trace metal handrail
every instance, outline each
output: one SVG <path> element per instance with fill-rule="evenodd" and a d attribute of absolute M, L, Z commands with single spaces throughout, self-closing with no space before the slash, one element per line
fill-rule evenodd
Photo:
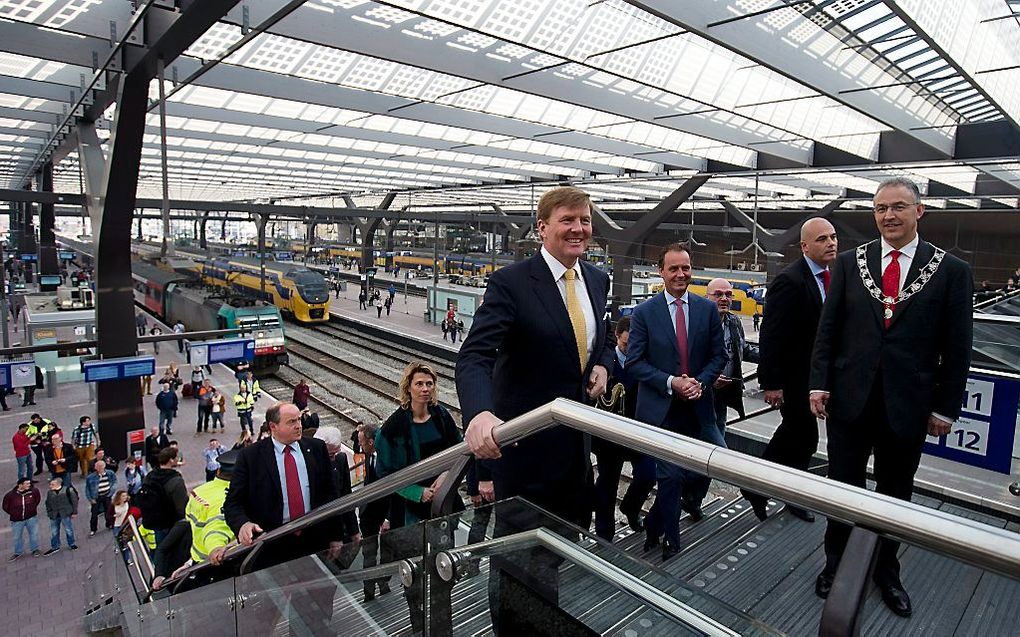
<path fill-rule="evenodd" d="M 989 324 L 1011 326 L 1020 326 L 1020 316 L 993 314 L 983 314 L 975 313 L 973 316 L 973 320 L 975 324 Z"/>
<path fill-rule="evenodd" d="M 683 436 L 598 409 L 560 398 L 497 426 L 492 433 L 500 446 L 506 446 L 537 432 L 559 425 L 567 426 L 708 476 L 755 492 L 767 494 L 792 505 L 816 511 L 830 518 L 860 526 L 1014 579 L 1020 579 L 1020 538 L 1014 533 L 777 464 Z M 262 536 L 252 546 L 238 546 L 226 552 L 225 560 L 233 560 L 248 555 L 253 549 L 330 519 L 449 469 L 461 458 L 470 454 L 466 443 L 461 443 L 374 482 L 356 493 L 340 498 Z M 166 585 L 179 581 L 211 566 L 204 562 L 192 567 Z"/>
<path fill-rule="evenodd" d="M 523 548 L 539 546 L 567 560 L 572 564 L 598 577 L 629 594 L 665 616 L 673 618 L 706 635 L 736 636 L 741 634 L 698 611 L 602 558 L 543 528 L 539 528 L 441 552 L 436 557 L 437 568 L 441 578 L 448 582 L 455 578 L 455 570 L 449 565 L 456 565 L 466 558 L 489 556 Z"/>

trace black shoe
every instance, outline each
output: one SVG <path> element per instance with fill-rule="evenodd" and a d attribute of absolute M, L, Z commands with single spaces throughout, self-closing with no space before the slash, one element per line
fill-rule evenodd
<path fill-rule="evenodd" d="M 767 507 L 767 499 L 759 495 L 747 493 L 743 495 L 751 505 L 754 513 L 758 520 L 763 522 L 768 518 Z"/>
<path fill-rule="evenodd" d="M 699 522 L 705 517 L 699 503 L 692 500 L 685 499 L 681 499 L 680 504 L 680 508 L 690 516 L 692 522 Z"/>
<path fill-rule="evenodd" d="M 826 599 L 831 591 L 834 578 L 834 574 L 824 571 L 817 576 L 815 587 L 815 592 L 817 596 L 823 599 Z"/>
<path fill-rule="evenodd" d="M 660 544 L 659 536 L 653 536 L 648 533 L 647 526 L 646 528 L 646 539 L 643 548 L 644 552 L 649 552 Z"/>
<path fill-rule="evenodd" d="M 790 514 L 799 519 L 812 524 L 815 520 L 815 517 L 813 513 L 804 509 L 797 507 L 787 505 L 787 509 Z"/>
<path fill-rule="evenodd" d="M 900 585 L 888 585 L 880 586 L 881 594 L 883 600 L 887 607 L 895 614 L 901 617 L 910 617 L 912 614 L 912 605 L 908 594 Z"/>
<path fill-rule="evenodd" d="M 49 556 L 56 553 L 60 551 L 59 547 L 55 548 L 52 548 L 43 553 L 44 556 Z"/>
<path fill-rule="evenodd" d="M 680 553 L 678 548 L 672 546 L 669 542 L 664 542 L 662 548 L 662 558 L 663 562 L 667 561 Z"/>
<path fill-rule="evenodd" d="M 638 514 L 636 513 L 627 513 L 626 516 L 629 526 L 634 533 L 640 532 L 644 530 L 644 526 Z"/>
<path fill-rule="evenodd" d="M 43 472 L 42 471 L 41 469 L 37 469 L 34 473 L 33 475 L 39 475 Z"/>

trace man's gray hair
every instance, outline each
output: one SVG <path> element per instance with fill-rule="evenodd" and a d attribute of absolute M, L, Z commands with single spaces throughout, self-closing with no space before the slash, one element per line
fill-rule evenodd
<path fill-rule="evenodd" d="M 896 177 L 882 181 L 876 189 L 876 194 L 880 191 L 888 187 L 902 187 L 912 192 L 914 197 L 914 203 L 920 203 L 921 195 L 918 185 L 911 180 L 900 177 Z"/>
<path fill-rule="evenodd" d="M 338 428 L 334 426 L 325 425 L 319 427 L 316 431 L 313 437 L 323 441 L 327 446 L 340 447 L 343 443 L 343 437 Z"/>
<path fill-rule="evenodd" d="M 374 440 L 375 439 L 378 428 L 375 424 L 369 423 L 363 423 L 358 425 L 358 430 L 362 431 L 368 439 Z"/>

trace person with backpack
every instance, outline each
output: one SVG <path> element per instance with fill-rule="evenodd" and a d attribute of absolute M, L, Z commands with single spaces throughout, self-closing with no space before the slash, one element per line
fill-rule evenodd
<path fill-rule="evenodd" d="M 136 501 L 142 514 L 142 521 L 145 527 L 153 531 L 157 547 L 177 521 L 184 519 L 188 496 L 188 490 L 180 473 L 174 468 L 177 464 L 178 449 L 172 447 L 167 447 L 158 453 L 159 468 L 147 474 L 143 481 L 142 487 L 136 496 Z"/>
<path fill-rule="evenodd" d="M 86 479 L 85 484 L 86 496 L 91 506 L 90 529 L 89 537 L 95 536 L 98 526 L 98 520 L 100 515 L 104 516 L 107 528 L 113 528 L 112 519 L 107 518 L 107 513 L 116 483 L 116 475 L 114 471 L 107 468 L 105 460 L 96 460 L 93 470 Z"/>
<path fill-rule="evenodd" d="M 50 549 L 45 552 L 44 556 L 52 555 L 60 550 L 60 530 L 63 525 L 67 545 L 70 550 L 77 550 L 73 522 L 78 510 L 79 496 L 76 490 L 69 482 L 65 484 L 61 478 L 55 477 L 49 483 L 49 489 L 45 503 L 47 515 L 50 521 Z"/>

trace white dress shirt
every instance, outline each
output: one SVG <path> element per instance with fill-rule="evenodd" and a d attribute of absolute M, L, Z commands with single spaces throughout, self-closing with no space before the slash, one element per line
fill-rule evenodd
<path fill-rule="evenodd" d="M 284 458 L 284 449 L 286 445 L 272 438 L 282 494 L 282 523 L 290 522 L 289 498 L 287 488 Z M 305 459 L 298 442 L 290 443 L 291 454 L 294 458 L 302 491 L 304 510 L 306 514 L 310 511 L 310 492 L 309 479 Z"/>
<path fill-rule="evenodd" d="M 575 262 L 573 269 L 575 273 L 574 286 L 575 293 L 581 307 L 586 329 L 587 343 L 587 353 L 586 360 L 591 358 L 597 330 L 596 318 L 588 292 L 584 281 L 579 262 Z M 568 268 L 561 263 L 546 250 L 544 245 L 540 251 L 553 276 L 562 299 L 566 308 L 566 288 L 567 282 L 564 275 Z"/>
<path fill-rule="evenodd" d="M 905 285 L 908 272 L 912 264 L 919 242 L 919 235 L 915 235 L 914 239 L 911 242 L 899 249 L 900 254 L 897 260 L 900 268 L 899 285 L 899 290 L 902 291 Z M 881 276 L 892 261 L 891 252 L 895 249 L 883 239 L 880 240 L 881 246 Z M 881 279 L 876 282 L 881 290 L 882 284 Z"/>

